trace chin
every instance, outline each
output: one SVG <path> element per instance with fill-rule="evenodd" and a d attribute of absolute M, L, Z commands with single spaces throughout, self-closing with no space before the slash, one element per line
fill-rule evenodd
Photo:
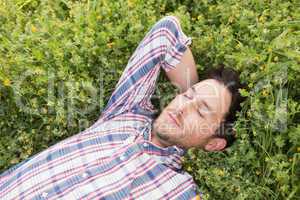
<path fill-rule="evenodd" d="M 184 145 L 182 143 L 182 137 L 181 139 L 180 134 L 174 133 L 174 130 L 173 132 L 169 130 L 164 130 L 166 131 L 160 130 L 162 131 L 158 133 L 158 137 L 162 140 L 170 144 L 171 145 L 175 145 L 180 146 Z"/>
<path fill-rule="evenodd" d="M 161 140 L 168 142 L 170 139 L 170 137 L 162 132 L 160 131 L 159 130 L 156 134 L 159 138 Z"/>

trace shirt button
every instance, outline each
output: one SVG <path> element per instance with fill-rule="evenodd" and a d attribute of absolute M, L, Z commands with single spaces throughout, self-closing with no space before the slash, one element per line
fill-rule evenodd
<path fill-rule="evenodd" d="M 83 173 L 82 176 L 84 178 L 85 178 L 89 175 L 87 173 Z"/>
<path fill-rule="evenodd" d="M 144 147 L 148 147 L 149 146 L 148 143 L 144 143 L 143 145 Z"/>
<path fill-rule="evenodd" d="M 42 193 L 42 197 L 45 197 L 43 198 L 47 197 L 48 193 L 44 192 Z"/>
<path fill-rule="evenodd" d="M 123 155 L 120 157 L 120 160 L 125 160 L 126 157 Z"/>

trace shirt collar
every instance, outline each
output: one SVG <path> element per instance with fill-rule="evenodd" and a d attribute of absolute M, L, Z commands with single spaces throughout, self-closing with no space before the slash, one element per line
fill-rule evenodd
<path fill-rule="evenodd" d="M 139 131 L 141 132 L 141 137 L 139 137 L 139 142 L 142 143 L 147 143 L 147 145 L 141 145 L 142 149 L 148 153 L 149 154 L 154 156 L 157 161 L 161 162 L 175 170 L 178 170 L 182 168 L 182 158 L 180 157 L 184 156 L 187 151 L 187 150 L 175 145 L 163 148 L 151 142 L 152 121 L 148 121 L 144 126 L 140 127 Z"/>

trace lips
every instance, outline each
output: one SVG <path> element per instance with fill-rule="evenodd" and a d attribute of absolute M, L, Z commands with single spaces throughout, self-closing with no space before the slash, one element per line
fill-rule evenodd
<path fill-rule="evenodd" d="M 180 127 L 180 125 L 176 117 L 172 112 L 168 112 L 169 117 L 170 117 L 175 124 L 179 127 Z"/>

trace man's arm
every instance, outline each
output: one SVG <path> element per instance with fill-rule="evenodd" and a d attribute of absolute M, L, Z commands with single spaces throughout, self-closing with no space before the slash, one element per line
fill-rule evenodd
<path fill-rule="evenodd" d="M 124 112 L 130 111 L 137 105 L 143 108 L 151 109 L 152 106 L 150 100 L 155 88 L 156 80 L 159 74 L 160 68 L 164 69 L 169 75 L 171 81 L 175 81 L 176 84 L 182 84 L 185 90 L 190 84 L 184 83 L 189 76 L 185 76 L 179 77 L 179 74 L 186 70 L 183 68 L 187 65 L 192 69 L 190 63 L 192 63 L 191 54 L 187 49 L 191 42 L 191 38 L 187 37 L 182 30 L 178 19 L 173 16 L 166 16 L 157 22 L 146 35 L 137 48 L 130 59 L 110 99 L 102 113 L 102 119 L 108 119 Z M 194 71 L 192 74 L 196 74 L 195 70 L 187 70 L 187 72 Z M 193 77 L 193 82 L 195 81 L 195 77 Z M 184 54 L 186 58 L 182 58 Z M 177 66 L 180 69 L 176 69 Z"/>
<path fill-rule="evenodd" d="M 174 69 L 167 72 L 166 73 L 167 76 L 172 83 L 173 84 L 182 92 L 186 91 L 187 89 L 199 81 L 199 78 L 197 73 L 196 66 L 192 53 L 189 47 L 188 46 L 186 50 L 184 53 L 180 62 L 181 63 L 178 63 Z"/>

